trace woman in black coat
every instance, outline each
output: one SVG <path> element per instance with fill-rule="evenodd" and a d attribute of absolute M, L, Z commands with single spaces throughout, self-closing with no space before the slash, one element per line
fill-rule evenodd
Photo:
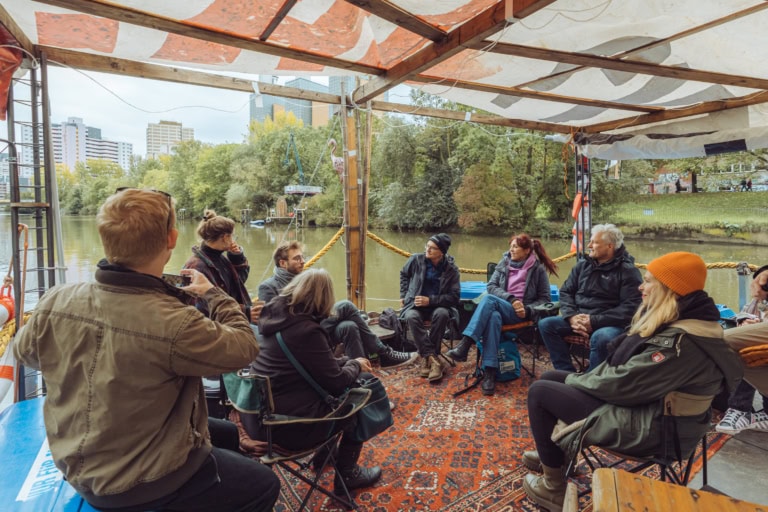
<path fill-rule="evenodd" d="M 324 417 L 332 410 L 292 364 L 277 341 L 277 333 L 281 333 L 285 344 L 294 357 L 319 386 L 332 395 L 338 396 L 355 385 L 358 378 L 372 378 L 370 362 L 364 358 L 350 359 L 346 357 L 336 358 L 331 350 L 328 335 L 320 322 L 329 316 L 335 300 L 330 275 L 324 270 L 312 270 L 303 271 L 287 285 L 278 296 L 264 306 L 259 322 L 259 331 L 263 338 L 259 354 L 250 367 L 253 372 L 270 377 L 276 413 L 304 417 Z M 341 439 L 337 459 L 337 472 L 334 482 L 335 491 L 343 493 L 339 479 L 343 478 L 347 488 L 352 489 L 370 486 L 381 477 L 381 467 L 363 468 L 357 464 L 363 444 L 351 440 L 347 433 L 354 430 L 357 418 L 353 416 L 349 421 L 336 423 L 334 428 L 345 432 Z M 328 437 L 328 423 L 323 423 L 313 427 L 305 425 L 273 428 L 273 441 L 284 448 L 298 450 L 314 446 Z M 252 415 L 241 414 L 243 425 L 251 438 L 265 440 L 266 434 Z"/>

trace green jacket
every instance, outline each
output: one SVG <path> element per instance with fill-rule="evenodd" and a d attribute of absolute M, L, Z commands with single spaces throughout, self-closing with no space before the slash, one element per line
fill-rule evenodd
<path fill-rule="evenodd" d="M 153 276 L 130 271 L 102 262 L 96 274 L 96 282 L 56 286 L 47 292 L 39 302 L 28 323 L 18 332 L 13 352 L 22 364 L 41 370 L 47 386 L 44 410 L 45 425 L 53 460 L 71 485 L 90 503 L 98 507 L 113 508 L 152 501 L 177 489 L 197 471 L 212 450 L 207 425 L 207 409 L 201 376 L 237 370 L 248 365 L 258 354 L 258 345 L 253 332 L 238 303 L 216 286 L 204 295 L 212 319 L 182 302 L 179 291 Z"/>
<path fill-rule="evenodd" d="M 671 460 L 677 458 L 675 447 L 674 430 L 678 433 L 680 454 L 683 458 L 688 456 L 710 426 L 711 410 L 692 416 L 664 416 L 664 398 L 669 392 L 676 391 L 712 398 L 725 386 L 731 391 L 735 388 L 743 373 L 743 366 L 737 354 L 727 346 L 723 339 L 722 327 L 715 321 L 693 320 L 688 319 L 675 322 L 643 343 L 645 348 L 622 365 L 614 366 L 604 362 L 588 373 L 568 375 L 565 383 L 606 402 L 586 418 L 579 426 L 560 434 L 556 442 L 569 458 L 577 456 L 581 447 L 595 445 L 615 450 L 628 455 L 646 456 L 650 455 Z"/>

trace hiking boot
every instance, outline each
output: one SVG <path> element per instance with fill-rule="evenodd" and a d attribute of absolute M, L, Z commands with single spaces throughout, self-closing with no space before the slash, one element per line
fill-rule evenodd
<path fill-rule="evenodd" d="M 538 475 L 530 473 L 526 475 L 523 481 L 523 487 L 528 497 L 537 504 L 551 512 L 561 512 L 565 500 L 566 484 L 562 468 L 555 468 L 542 465 L 543 475 Z"/>
<path fill-rule="evenodd" d="M 414 362 L 418 355 L 416 352 L 402 352 L 396 351 L 390 347 L 386 347 L 386 350 L 379 353 L 379 359 L 382 368 L 393 368 L 403 366 Z"/>
<path fill-rule="evenodd" d="M 447 354 L 450 358 L 457 362 L 463 362 L 467 361 L 468 354 L 470 349 L 475 343 L 473 339 L 468 336 L 463 336 L 458 346 L 448 351 Z"/>
<path fill-rule="evenodd" d="M 751 413 L 731 408 L 729 408 L 722 419 L 714 429 L 718 432 L 733 435 L 749 428 L 751 421 Z"/>
<path fill-rule="evenodd" d="M 430 374 L 430 360 L 429 356 L 420 356 L 422 357 L 419 368 L 419 373 L 420 377 L 424 378 L 428 378 Z"/>
<path fill-rule="evenodd" d="M 492 367 L 486 367 L 484 370 L 484 374 L 483 379 L 481 383 L 481 388 L 483 395 L 490 396 L 494 394 L 495 386 L 495 381 L 497 369 Z"/>
<path fill-rule="evenodd" d="M 540 459 L 537 450 L 533 450 L 531 451 L 526 451 L 523 453 L 522 460 L 524 466 L 530 470 L 538 472 L 542 472 L 542 467 Z"/>
<path fill-rule="evenodd" d="M 750 422 L 747 429 L 755 431 L 768 432 L 768 415 L 764 410 L 759 412 L 751 414 Z"/>
<path fill-rule="evenodd" d="M 340 476 L 338 471 L 334 478 L 334 494 L 341 495 L 345 494 L 343 486 L 341 484 L 341 478 L 349 491 L 359 488 L 369 487 L 381 478 L 382 474 L 381 468 L 378 465 L 371 468 L 365 468 L 357 465 L 352 471 L 343 471 Z"/>
<path fill-rule="evenodd" d="M 437 357 L 433 355 L 428 357 L 429 367 L 429 372 L 427 377 L 430 382 L 436 382 L 441 380 L 443 376 L 443 369 L 441 364 Z"/>

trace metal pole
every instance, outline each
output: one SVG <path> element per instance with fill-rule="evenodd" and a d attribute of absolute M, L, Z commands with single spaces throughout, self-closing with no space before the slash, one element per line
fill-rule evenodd
<path fill-rule="evenodd" d="M 749 292 L 751 271 L 747 262 L 739 262 L 737 266 L 738 284 L 739 310 L 740 312 L 747 303 L 749 299 Z"/>

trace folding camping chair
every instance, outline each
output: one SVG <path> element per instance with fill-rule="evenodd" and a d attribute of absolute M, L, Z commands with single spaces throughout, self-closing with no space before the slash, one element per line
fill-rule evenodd
<path fill-rule="evenodd" d="M 357 509 L 356 503 L 341 478 L 344 495 L 338 495 L 320 485 L 319 480 L 322 474 L 322 468 L 312 477 L 304 473 L 311 473 L 311 456 L 323 448 L 326 454 L 322 467 L 330 466 L 336 471 L 336 453 L 343 430 L 333 433 L 316 445 L 302 450 L 288 450 L 273 443 L 272 438 L 273 429 L 287 425 L 313 425 L 319 423 L 328 423 L 330 432 L 333 422 L 346 419 L 357 413 L 369 400 L 372 391 L 362 388 L 352 388 L 334 410 L 323 418 L 308 418 L 276 414 L 269 377 L 250 373 L 246 369 L 235 373 L 224 374 L 224 380 L 228 395 L 233 407 L 241 413 L 255 415 L 266 432 L 266 452 L 260 458 L 262 463 L 287 471 L 309 486 L 298 511 L 306 507 L 313 492 L 317 490 L 349 509 Z"/>

